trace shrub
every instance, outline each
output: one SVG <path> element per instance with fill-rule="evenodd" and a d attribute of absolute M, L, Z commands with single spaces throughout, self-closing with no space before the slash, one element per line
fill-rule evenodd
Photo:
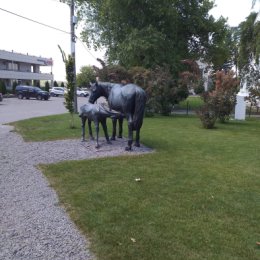
<path fill-rule="evenodd" d="M 0 93 L 5 94 L 6 94 L 7 90 L 6 92 L 6 86 L 4 82 L 2 81 L 0 81 Z"/>
<path fill-rule="evenodd" d="M 224 123 L 228 121 L 236 103 L 236 94 L 238 90 L 239 82 L 234 76 L 234 72 L 231 71 L 226 73 L 223 71 L 218 71 L 215 75 L 215 86 L 214 90 L 205 92 L 200 95 L 203 100 L 204 104 L 197 112 L 201 120 L 204 127 L 206 128 L 210 128 L 214 127 L 214 124 L 217 118 L 218 118 L 221 123 Z"/>

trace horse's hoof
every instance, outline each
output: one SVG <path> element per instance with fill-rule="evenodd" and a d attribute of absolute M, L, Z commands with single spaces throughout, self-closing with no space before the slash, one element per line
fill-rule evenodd
<path fill-rule="evenodd" d="M 126 148 L 125 146 L 125 151 L 131 151 L 133 149 L 131 147 L 127 146 Z"/>
<path fill-rule="evenodd" d="M 86 142 L 86 140 L 84 139 L 82 139 L 81 142 Z"/>
<path fill-rule="evenodd" d="M 111 141 L 115 141 L 116 140 L 115 137 L 111 137 L 110 139 Z"/>
<path fill-rule="evenodd" d="M 116 137 L 121 138 L 122 138 L 122 135 L 119 135 Z"/>
<path fill-rule="evenodd" d="M 139 143 L 135 143 L 134 146 L 139 147 L 140 147 L 140 144 Z"/>
<path fill-rule="evenodd" d="M 100 145 L 96 145 L 95 148 L 98 149 L 100 148 Z"/>

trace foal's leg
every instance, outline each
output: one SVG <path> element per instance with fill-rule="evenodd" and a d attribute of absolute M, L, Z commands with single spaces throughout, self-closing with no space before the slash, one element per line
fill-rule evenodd
<path fill-rule="evenodd" d="M 85 125 L 87 117 L 86 119 L 86 117 L 82 115 L 81 117 L 82 127 L 82 142 L 85 142 Z"/>
<path fill-rule="evenodd" d="M 116 117 L 112 117 L 112 122 L 113 128 L 112 133 L 111 140 L 115 140 L 116 132 L 117 121 Z"/>
<path fill-rule="evenodd" d="M 94 120 L 95 127 L 96 131 L 96 146 L 94 147 L 99 148 L 100 147 L 98 138 L 99 134 L 99 121 L 98 120 Z"/>
<path fill-rule="evenodd" d="M 118 138 L 122 138 L 123 126 L 123 116 L 119 116 L 118 120 L 119 124 L 119 129 Z"/>
<path fill-rule="evenodd" d="M 94 138 L 92 132 L 91 121 L 92 120 L 88 119 L 88 126 L 89 136 L 90 140 L 94 140 Z"/>
<path fill-rule="evenodd" d="M 111 144 L 111 142 L 110 142 L 107 129 L 106 118 L 101 120 L 100 120 L 105 136 L 106 140 L 108 144 Z"/>

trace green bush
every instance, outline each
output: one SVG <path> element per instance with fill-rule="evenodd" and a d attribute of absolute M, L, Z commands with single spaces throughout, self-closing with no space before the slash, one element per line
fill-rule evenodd
<path fill-rule="evenodd" d="M 0 93 L 5 94 L 6 94 L 7 90 L 6 92 L 6 87 L 4 82 L 2 81 L 0 81 Z"/>

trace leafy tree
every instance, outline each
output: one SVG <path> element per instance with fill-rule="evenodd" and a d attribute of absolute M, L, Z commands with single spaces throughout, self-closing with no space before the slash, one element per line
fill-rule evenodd
<path fill-rule="evenodd" d="M 64 82 L 61 82 L 61 87 L 65 88 L 63 87 L 65 87 Z"/>
<path fill-rule="evenodd" d="M 98 60 L 102 66 L 101 68 L 94 66 L 93 68 L 95 72 L 94 75 L 98 77 L 100 81 L 105 81 L 119 83 L 123 83 L 129 81 L 131 81 L 129 73 L 125 67 L 119 65 L 115 65 L 109 64 L 111 65 L 106 64 L 103 60 L 99 59 Z"/>
<path fill-rule="evenodd" d="M 242 22 L 239 26 L 240 32 L 240 38 L 239 59 L 238 63 L 240 71 L 244 71 L 242 70 L 247 68 L 254 60 L 257 64 L 259 64 L 260 46 L 260 22 L 254 22 L 256 21 L 257 13 L 253 12 L 247 17 L 246 21 Z"/>
<path fill-rule="evenodd" d="M 260 98 L 260 83 L 258 83 L 258 84 L 254 86 L 249 88 L 249 95 L 247 99 L 249 100 L 252 106 L 259 106 Z"/>
<path fill-rule="evenodd" d="M 188 59 L 180 61 L 183 62 L 181 63 L 187 65 L 187 69 L 180 73 L 180 80 L 182 84 L 187 86 L 187 87 L 190 91 L 193 90 L 198 94 L 204 92 L 204 87 L 202 77 L 202 73 L 196 61 Z"/>
<path fill-rule="evenodd" d="M 84 66 L 80 68 L 80 72 L 77 74 L 76 78 L 77 86 L 85 87 L 89 86 L 89 82 L 93 82 L 91 81 L 95 80 L 95 72 L 92 66 Z"/>
<path fill-rule="evenodd" d="M 239 26 L 240 39 L 239 58 L 238 62 L 240 71 L 240 75 L 242 79 L 247 85 L 249 93 L 249 99 L 251 104 L 255 105 L 259 96 L 260 68 L 260 22 L 256 21 L 258 13 L 253 12 L 247 17 L 246 21 L 242 22 Z"/>
<path fill-rule="evenodd" d="M 80 18 L 85 21 L 85 25 L 82 35 L 84 41 L 96 48 L 103 46 L 107 48 L 107 54 L 108 62 L 113 62 L 128 68 L 138 66 L 146 68 L 153 68 L 166 65 L 170 68 L 170 72 L 176 77 L 181 69 L 180 59 L 193 58 L 204 57 L 218 65 L 229 60 L 228 41 L 225 41 L 228 34 L 228 30 L 225 24 L 225 20 L 221 18 L 217 21 L 207 13 L 213 6 L 213 1 L 209 0 L 140 0 L 123 0 L 119 1 L 115 0 L 77 0 Z"/>

